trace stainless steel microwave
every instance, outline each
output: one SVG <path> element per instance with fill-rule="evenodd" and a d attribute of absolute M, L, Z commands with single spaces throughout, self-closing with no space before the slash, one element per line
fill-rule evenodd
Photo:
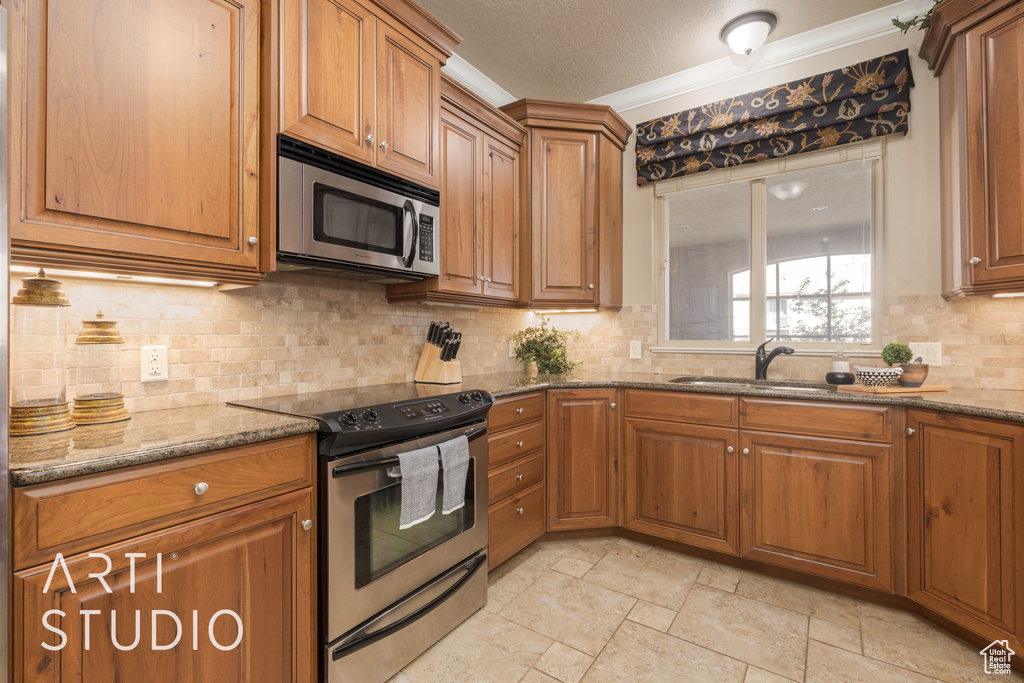
<path fill-rule="evenodd" d="M 439 193 L 336 155 L 282 136 L 279 141 L 278 194 L 278 262 L 295 267 L 334 271 L 351 277 L 385 283 L 425 279 L 439 274 Z"/>

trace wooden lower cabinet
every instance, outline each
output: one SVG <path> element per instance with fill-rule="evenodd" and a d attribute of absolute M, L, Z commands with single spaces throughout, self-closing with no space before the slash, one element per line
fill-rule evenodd
<path fill-rule="evenodd" d="M 658 421 L 627 418 L 625 422 L 624 451 L 624 527 L 636 531 L 734 555 L 739 553 L 737 430 Z"/>
<path fill-rule="evenodd" d="M 912 600 L 990 640 L 1010 638 L 1011 650 L 1024 652 L 1024 506 L 1024 427 L 976 418 L 923 411 L 907 410 L 908 456 L 909 593 Z"/>
<path fill-rule="evenodd" d="M 618 422 L 616 412 L 617 391 L 613 389 L 586 389 L 582 390 L 549 390 L 548 395 L 548 467 L 547 474 L 548 496 L 548 530 L 559 530 L 617 526 L 618 522 Z"/>
<path fill-rule="evenodd" d="M 747 558 L 886 591 L 893 590 L 892 523 L 892 447 L 888 445 L 799 436 L 740 431 L 740 485 L 741 515 L 740 524 L 741 554 Z"/>
<path fill-rule="evenodd" d="M 489 543 L 489 568 L 493 569 L 523 549 L 543 534 L 545 517 L 544 504 L 544 485 L 542 481 L 494 506 L 489 509 L 490 538 Z"/>

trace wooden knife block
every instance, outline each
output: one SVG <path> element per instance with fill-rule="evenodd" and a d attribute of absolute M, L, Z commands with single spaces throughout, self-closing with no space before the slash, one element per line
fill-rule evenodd
<path fill-rule="evenodd" d="M 428 343 L 424 345 L 414 377 L 415 382 L 419 383 L 442 384 L 449 384 L 462 383 L 461 362 L 457 359 L 445 362 L 440 359 L 441 348 L 432 344 Z"/>

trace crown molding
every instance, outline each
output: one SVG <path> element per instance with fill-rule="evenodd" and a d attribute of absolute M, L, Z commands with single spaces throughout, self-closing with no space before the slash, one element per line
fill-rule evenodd
<path fill-rule="evenodd" d="M 748 56 L 737 55 L 720 59 L 658 79 L 591 100 L 589 103 L 607 105 L 621 112 L 722 83 L 750 74 L 781 66 L 894 33 L 900 30 L 891 24 L 894 17 L 922 14 L 934 5 L 932 0 L 904 0 L 817 29 L 769 43 Z"/>
<path fill-rule="evenodd" d="M 453 79 L 496 107 L 500 107 L 515 101 L 517 99 L 485 75 L 459 56 L 453 52 L 442 69 L 446 73 Z"/>

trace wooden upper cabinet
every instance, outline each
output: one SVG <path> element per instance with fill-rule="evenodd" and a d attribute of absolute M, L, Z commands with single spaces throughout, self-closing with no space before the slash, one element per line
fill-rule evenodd
<path fill-rule="evenodd" d="M 442 102 L 440 143 L 441 247 L 441 272 L 439 277 L 418 282 L 387 285 L 387 297 L 390 302 L 426 300 L 496 306 L 516 306 L 519 298 L 519 158 L 525 130 L 508 117 L 451 79 L 444 77 L 441 82 Z"/>
<path fill-rule="evenodd" d="M 908 463 L 909 597 L 947 618 L 991 640 L 1010 638 L 1012 649 L 1019 652 L 1024 628 L 1024 544 L 1020 531 L 1024 525 L 1024 430 L 1021 426 L 956 415 L 907 410 L 907 426 L 914 431 L 907 441 Z"/>
<path fill-rule="evenodd" d="M 406 0 L 357 1 L 353 0 L 297 0 L 283 3 L 282 15 L 281 94 L 282 99 L 280 132 L 435 189 L 439 185 L 440 115 L 440 68 L 460 39 L 419 6 Z"/>
<path fill-rule="evenodd" d="M 548 392 L 548 475 L 548 530 L 591 528 L 617 525 L 618 499 L 618 440 L 619 424 L 616 407 L 617 390 L 609 389 L 589 390 L 552 390 Z"/>
<path fill-rule="evenodd" d="M 261 225 L 261 102 L 261 0 L 186 0 L 158 3 L 137 0 L 16 0 L 10 4 L 10 218 L 13 258 L 16 262 L 126 272 L 145 272 L 250 284 L 260 280 L 261 252 L 269 253 L 273 225 Z"/>
<path fill-rule="evenodd" d="M 942 220 L 944 231 L 944 297 L 949 298 L 971 294 L 1024 291 L 1024 112 L 1020 109 L 1024 96 L 1024 4 L 1018 0 L 946 0 L 936 8 L 920 52 L 939 77 L 941 142 Z"/>
<path fill-rule="evenodd" d="M 610 107 L 522 99 L 502 109 L 528 129 L 522 168 L 522 215 L 527 224 L 521 239 L 522 304 L 532 308 L 556 308 L 573 307 L 621 309 L 622 269 L 622 152 L 632 129 Z"/>

